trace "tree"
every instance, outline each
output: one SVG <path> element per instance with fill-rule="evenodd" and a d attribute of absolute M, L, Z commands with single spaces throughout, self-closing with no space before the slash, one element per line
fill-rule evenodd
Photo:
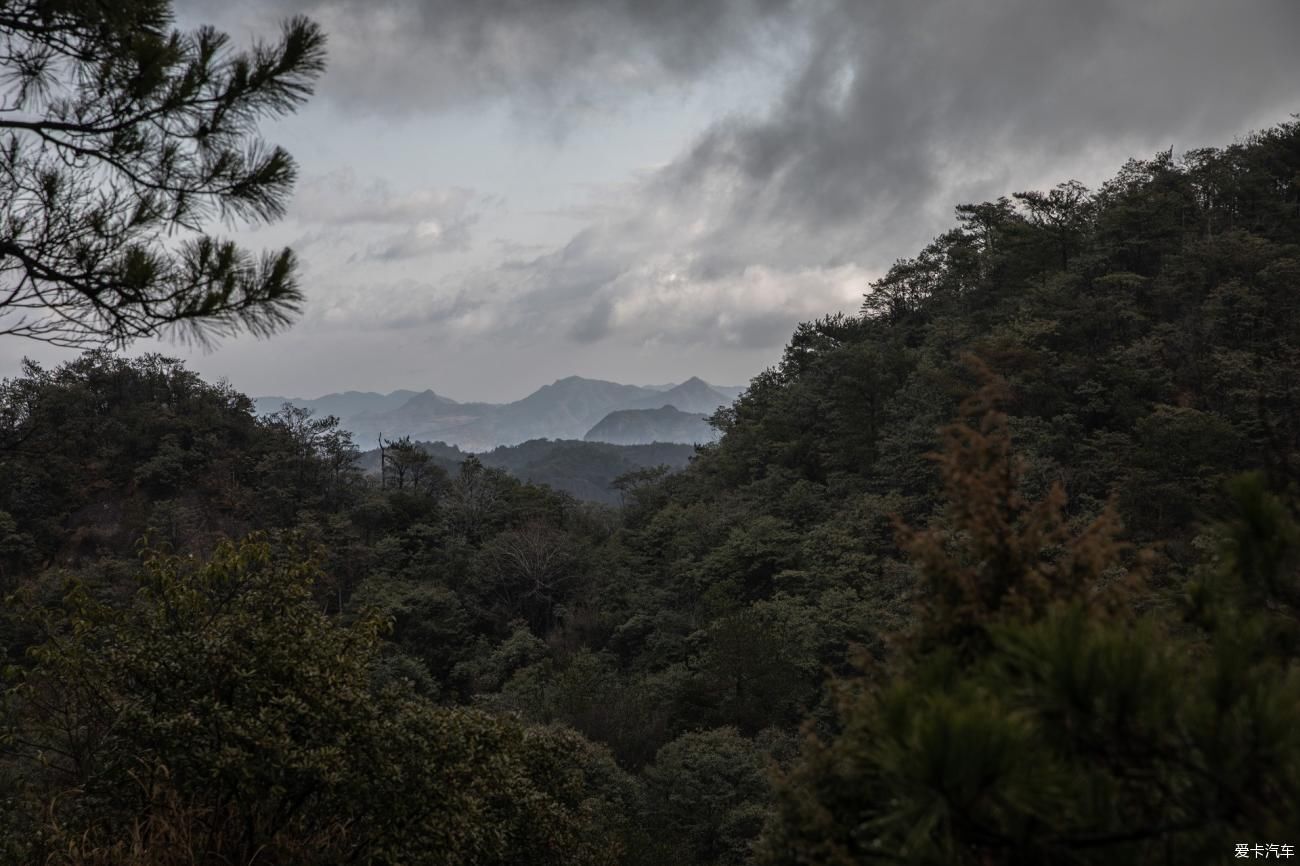
<path fill-rule="evenodd" d="M 36 545 L 30 534 L 20 531 L 17 524 L 8 512 L 0 510 L 0 592 L 7 592 L 14 587 L 13 573 L 19 570 L 26 562 L 35 557 Z"/>
<path fill-rule="evenodd" d="M 661 464 L 656 466 L 637 468 L 616 476 L 610 483 L 610 487 L 618 492 L 620 510 L 626 509 L 629 495 L 636 501 L 645 488 L 652 487 L 662 481 L 671 471 L 670 467 Z"/>
<path fill-rule="evenodd" d="M 450 524 L 463 539 L 472 544 L 478 544 L 488 522 L 501 511 L 504 505 L 501 500 L 503 472 L 484 466 L 476 456 L 471 455 L 463 461 L 459 472 L 449 485 L 444 502 Z"/>
<path fill-rule="evenodd" d="M 944 451 L 933 456 L 943 479 L 948 523 L 920 530 L 900 525 L 900 542 L 921 574 L 922 610 L 913 634 L 922 651 L 940 648 L 967 659 L 987 648 L 991 628 L 1007 619 L 1036 619 L 1058 602 L 1078 602 L 1092 608 L 1115 606 L 1118 597 L 1105 578 L 1108 569 L 1120 570 L 1127 547 L 1119 539 L 1121 527 L 1113 508 L 1108 507 L 1081 531 L 1065 518 L 1066 493 L 1058 481 L 1039 502 L 1029 502 L 1023 490 L 1024 462 L 1013 453 L 1007 418 L 1000 405 L 1011 399 L 1005 383 L 971 360 L 987 382 L 960 406 L 961 420 L 943 429 Z M 955 532 L 960 543 L 951 542 Z"/>
<path fill-rule="evenodd" d="M 554 623 L 556 605 L 564 601 L 576 576 L 577 558 L 566 534 L 535 519 L 515 529 L 499 533 L 484 546 L 482 554 L 486 581 L 485 594 L 491 599 L 493 606 L 504 621 L 523 616 L 540 634 L 545 634 Z"/>
<path fill-rule="evenodd" d="M 1032 191 L 1015 193 L 1013 197 L 1027 212 L 1030 224 L 1044 232 L 1051 240 L 1059 254 L 1061 269 L 1068 268 L 1072 254 L 1079 245 L 1095 210 L 1087 188 L 1077 181 L 1069 181 L 1058 185 L 1049 192 Z"/>
<path fill-rule="evenodd" d="M 324 67 L 324 33 L 301 16 L 285 22 L 278 40 L 235 53 L 227 36 L 207 26 L 189 33 L 172 29 L 171 0 L 17 0 L 0 8 L 0 209 L 0 331 L 65 346 L 114 345 L 179 329 L 199 339 L 245 330 L 264 335 L 287 323 L 301 300 L 292 250 L 258 255 L 201 231 L 208 219 L 260 221 L 281 217 L 297 171 L 288 152 L 264 143 L 255 132 L 259 119 L 287 114 L 303 102 Z"/>
<path fill-rule="evenodd" d="M 317 469 L 316 461 L 325 444 L 325 438 L 338 426 L 338 419 L 333 416 L 314 418 L 314 410 L 285 402 L 279 410 L 268 416 L 267 421 L 284 432 L 290 441 L 294 457 L 292 474 L 297 488 L 301 490 L 310 480 L 308 474 Z"/>
<path fill-rule="evenodd" d="M 384 441 L 381 436 L 381 477 L 383 486 L 392 486 L 399 490 L 409 488 L 416 492 L 433 492 L 446 478 L 446 473 L 433 460 L 432 456 L 421 446 L 413 442 L 409 436 L 404 436 L 394 441 Z"/>
<path fill-rule="evenodd" d="M 716 619 L 700 638 L 704 648 L 694 663 L 695 675 L 684 698 L 701 709 L 705 719 L 712 717 L 752 735 L 768 725 L 790 723 L 798 719 L 817 678 L 817 665 L 804 650 L 802 636 L 786 624 L 774 620 L 762 607 L 751 607 L 734 614 Z"/>
<path fill-rule="evenodd" d="M 684 734 L 661 748 L 646 773 L 651 795 L 652 820 L 664 830 L 665 841 L 670 853 L 663 860 L 691 864 L 737 864 L 749 862 L 749 843 L 762 825 L 769 792 L 767 759 L 755 742 L 740 735 L 734 728 L 727 727 Z"/>

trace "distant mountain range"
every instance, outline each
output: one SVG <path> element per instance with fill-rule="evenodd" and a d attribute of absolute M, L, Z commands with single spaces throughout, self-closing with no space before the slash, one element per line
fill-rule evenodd
<path fill-rule="evenodd" d="M 402 390 L 386 393 L 350 391 L 309 399 L 268 396 L 255 398 L 255 410 L 262 415 L 279 410 L 286 402 L 315 411 L 318 416 L 335 414 L 364 450 L 381 436 L 392 440 L 406 435 L 415 440 L 443 442 L 472 453 L 539 439 L 605 441 L 621 444 L 642 444 L 656 442 L 704 443 L 717 437 L 703 419 L 734 400 L 745 388 L 741 386 L 715 386 L 695 377 L 681 383 L 658 386 L 636 386 L 572 376 L 541 388 L 521 400 L 503 404 L 479 402 L 461 403 L 428 390 L 421 392 Z M 663 412 L 669 406 L 675 414 Z"/>

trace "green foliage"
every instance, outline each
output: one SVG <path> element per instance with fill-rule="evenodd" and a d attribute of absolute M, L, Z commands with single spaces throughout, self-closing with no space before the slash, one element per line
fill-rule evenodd
<path fill-rule="evenodd" d="M 243 330 L 266 334 L 284 325 L 300 305 L 292 251 L 254 255 L 230 242 L 201 233 L 201 224 L 214 217 L 260 221 L 281 216 L 297 171 L 285 150 L 268 146 L 255 135 L 259 119 L 288 114 L 304 101 L 324 66 L 324 35 L 316 25 L 301 17 L 284 22 L 278 41 L 256 43 L 248 52 L 231 52 L 228 37 L 207 26 L 191 32 L 174 30 L 171 0 L 133 0 L 115 3 L 22 1 L 6 4 L 0 15 L 0 42 L 4 49 L 4 101 L 10 112 L 0 122 L 0 198 L 9 217 L 0 236 L 0 275 L 5 297 L 0 306 L 0 331 L 72 347 L 120 343 L 181 327 L 200 337 Z"/>
<path fill-rule="evenodd" d="M 30 564 L 35 555 L 35 543 L 30 534 L 21 531 L 12 515 L 4 511 L 0 511 L 0 589 L 8 591 L 15 588 L 17 574 Z"/>
<path fill-rule="evenodd" d="M 665 854 L 675 862 L 707 864 L 739 864 L 749 862 L 749 843 L 763 823 L 768 795 L 768 761 L 761 748 L 732 728 L 721 728 L 684 735 L 661 748 L 646 773 L 655 820 L 668 838 Z"/>
<path fill-rule="evenodd" d="M 9 747 L 2 768 L 17 792 L 5 802 L 5 823 L 29 843 L 23 857 L 88 863 L 123 850 L 159 820 L 197 822 L 210 828 L 200 859 L 224 858 L 226 862 L 294 862 L 315 847 L 314 857 L 380 863 L 434 863 L 613 862 L 621 852 L 619 808 L 634 790 L 603 752 L 570 732 L 528 732 L 515 723 L 471 711 L 437 709 L 400 687 L 371 688 L 381 622 L 369 617 L 343 628 L 311 602 L 312 566 L 280 559 L 264 541 L 220 545 L 210 561 L 150 554 L 140 591 L 127 610 L 106 609 L 73 586 L 61 611 L 43 611 L 48 639 L 31 651 L 33 663 L 6 693 Z M 566 776 L 551 773 L 557 763 L 573 766 Z"/>
<path fill-rule="evenodd" d="M 1178 609 L 1204 629 L 1187 635 L 1179 619 L 1149 615 L 1138 624 L 1098 603 L 1109 571 L 1122 564 L 1107 522 L 1071 532 L 1064 522 L 1058 492 L 1034 506 L 1021 500 L 1001 413 L 981 402 L 979 417 L 948 429 L 948 449 L 940 460 L 960 553 L 942 532 L 910 533 L 907 544 L 926 578 L 918 624 L 889 677 L 846 682 L 839 691 L 834 735 L 809 738 L 802 760 L 780 787 L 777 816 L 764 833 L 761 863 L 1123 863 L 1210 862 L 1227 856 L 1236 840 L 1284 834 L 1300 807 L 1300 736 L 1291 722 L 1300 708 L 1292 607 L 1281 618 L 1274 612 L 1300 588 L 1295 562 L 1296 522 L 1255 476 L 1232 485 L 1240 517 L 1224 528 L 1224 554 Z M 1290 640 L 1277 640 L 1284 623 Z"/>
<path fill-rule="evenodd" d="M 624 765 L 637 768 L 648 762 L 654 750 L 666 737 L 666 717 L 671 713 L 673 694 L 671 684 L 648 678 L 621 677 L 612 656 L 583 649 L 570 657 L 559 660 L 548 657 L 514 672 L 493 701 L 521 713 L 527 718 L 545 724 L 562 723 L 574 728 L 592 740 L 606 744 Z"/>
<path fill-rule="evenodd" d="M 810 647 L 815 620 L 796 615 L 788 616 L 791 611 L 776 604 L 759 604 L 712 622 L 707 630 L 691 637 L 700 647 L 693 661 L 694 672 L 683 700 L 690 707 L 686 713 L 698 713 L 702 721 L 729 724 L 750 735 L 772 724 L 790 724 L 796 722 L 807 704 L 819 671 Z"/>
<path fill-rule="evenodd" d="M 334 419 L 278 418 L 262 425 L 252 417 L 250 399 L 224 385 L 209 385 L 173 359 L 151 354 L 131 361 L 101 353 L 89 353 L 52 371 L 27 363 L 23 376 L 0 383 L 0 504 L 34 541 L 36 555 L 73 564 L 102 555 L 129 555 L 145 530 L 166 528 L 160 507 L 174 515 L 187 512 L 190 528 L 176 537 L 177 547 L 198 551 L 208 548 L 219 536 L 291 526 L 302 509 L 335 507 L 357 479 L 350 469 L 351 442 Z"/>

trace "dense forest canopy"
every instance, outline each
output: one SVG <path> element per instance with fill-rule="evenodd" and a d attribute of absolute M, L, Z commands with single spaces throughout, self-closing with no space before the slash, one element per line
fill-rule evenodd
<path fill-rule="evenodd" d="M 524 481 L 547 486 L 583 501 L 625 505 L 627 486 L 647 471 L 675 471 L 685 468 L 695 453 L 695 446 L 671 442 L 629 445 L 573 440 L 530 440 L 515 446 L 500 446 L 489 451 L 473 454 L 442 442 L 403 441 L 404 437 L 396 440 L 397 448 L 388 461 L 389 468 L 396 469 L 393 460 L 401 460 L 410 452 L 406 447 L 411 444 L 430 456 L 432 463 L 453 474 L 469 457 L 474 456 L 486 466 L 503 470 Z M 376 475 L 384 482 L 387 474 L 382 468 L 389 448 L 375 448 L 360 455 L 356 465 L 364 472 Z"/>
<path fill-rule="evenodd" d="M 133 360 L 95 352 L 52 370 L 32 364 L 0 388 L 0 577 L 9 596 L 0 625 L 7 657 L 0 750 L 0 858 L 12 863 L 1134 863 L 1211 863 L 1232 857 L 1234 842 L 1284 842 L 1300 812 L 1300 559 L 1300 403 L 1300 124 L 1291 121 L 1226 147 L 1132 161 L 1097 191 L 1075 183 L 957 208 L 957 225 L 869 288 L 862 311 L 801 325 L 780 361 L 712 420 L 723 436 L 676 475 L 645 468 L 619 477 L 619 506 L 588 505 L 470 458 L 449 467 L 413 442 L 396 443 L 379 478 L 361 473 L 354 445 L 334 420 L 291 409 L 258 420 L 248 398 L 155 355 Z"/>

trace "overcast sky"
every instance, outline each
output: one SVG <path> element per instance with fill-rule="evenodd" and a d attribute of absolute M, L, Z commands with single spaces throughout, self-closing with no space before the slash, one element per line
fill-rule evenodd
<path fill-rule="evenodd" d="M 1300 2 L 1293 0 L 428 0 L 180 0 L 181 24 L 212 23 L 244 43 L 290 14 L 308 14 L 329 32 L 330 66 L 309 106 L 264 131 L 296 156 L 301 178 L 288 217 L 280 223 L 237 232 L 254 246 L 293 245 L 302 259 L 307 308 L 293 329 L 267 340 L 235 339 L 207 351 L 169 344 L 137 344 L 133 351 L 160 349 L 251 394 L 309 396 L 346 389 L 430 388 L 457 399 L 510 400 L 570 373 L 647 385 L 698 376 L 720 384 L 738 384 L 774 361 L 797 322 L 858 306 L 870 280 L 952 224 L 952 206 L 1075 178 L 1095 186 L 1130 157 L 1224 143 L 1300 112 Z M 13 338 L 1 338 L 0 372 L 12 375 L 22 354 L 53 361 L 67 354 Z"/>

